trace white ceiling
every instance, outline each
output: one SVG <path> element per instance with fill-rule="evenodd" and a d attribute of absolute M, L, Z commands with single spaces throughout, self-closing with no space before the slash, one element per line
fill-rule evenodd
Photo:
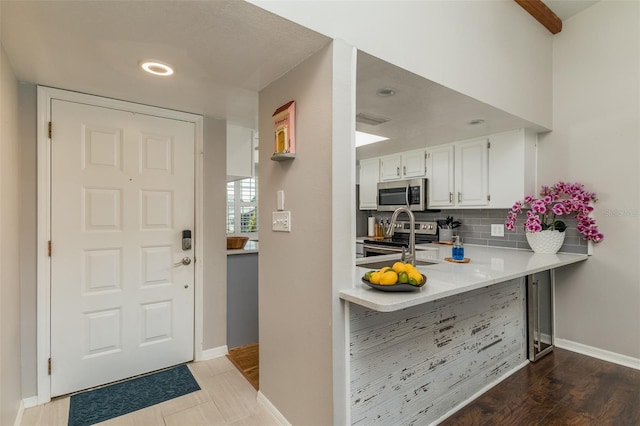
<path fill-rule="evenodd" d="M 0 28 L 3 45 L 17 77 L 22 81 L 99 95 L 221 118 L 246 127 L 257 128 L 258 91 L 330 42 L 328 38 L 242 1 L 1 1 Z M 521 127 L 543 130 L 528 122 L 446 88 L 361 52 L 358 57 L 357 111 L 390 118 L 389 122 L 376 127 L 357 123 L 357 129 L 391 137 L 389 141 L 357 149 L 357 156 L 363 158 L 411 148 L 473 137 Z M 177 71 L 173 77 L 165 78 L 149 75 L 139 69 L 139 60 L 151 58 L 171 63 Z M 398 93 L 390 98 L 381 98 L 374 93 L 382 87 L 394 87 Z M 547 3 L 567 3 L 588 7 L 593 1 L 564 1 Z M 466 122 L 476 118 L 485 119 L 485 124 L 470 127 Z"/>
<path fill-rule="evenodd" d="M 583 10 L 597 3 L 600 0 L 542 0 L 563 22 L 568 19 L 579 13 Z"/>
<path fill-rule="evenodd" d="M 252 128 L 257 128 L 258 91 L 282 75 L 330 41 L 327 37 L 280 18 L 246 2 L 233 1 L 2 1 L 1 26 L 2 42 L 18 80 L 180 110 L 221 118 Z M 166 78 L 149 75 L 139 69 L 139 60 L 154 58 L 175 66 L 175 76 Z"/>

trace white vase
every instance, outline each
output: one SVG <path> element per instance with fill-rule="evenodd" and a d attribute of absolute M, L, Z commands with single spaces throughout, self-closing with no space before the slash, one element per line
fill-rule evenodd
<path fill-rule="evenodd" d="M 538 232 L 526 232 L 526 238 L 531 248 L 535 253 L 550 254 L 555 254 L 561 247 L 564 241 L 565 236 L 565 232 L 561 232 L 556 230 L 545 230 Z"/>

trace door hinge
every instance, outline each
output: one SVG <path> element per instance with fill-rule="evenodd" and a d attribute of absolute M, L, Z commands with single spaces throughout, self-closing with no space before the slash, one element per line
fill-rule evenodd
<path fill-rule="evenodd" d="M 487 197 L 487 201 L 491 201 L 490 194 L 488 194 Z"/>
<path fill-rule="evenodd" d="M 489 140 L 487 143 L 487 148 L 490 149 L 491 148 L 491 144 Z"/>
<path fill-rule="evenodd" d="M 48 122 L 48 138 L 51 139 L 52 137 L 52 122 L 50 122 L 52 121 Z"/>
<path fill-rule="evenodd" d="M 48 358 L 48 375 L 51 375 L 52 369 L 52 365 L 51 358 Z"/>
<path fill-rule="evenodd" d="M 50 239 L 48 242 L 48 256 L 51 257 L 52 253 L 52 242 Z"/>

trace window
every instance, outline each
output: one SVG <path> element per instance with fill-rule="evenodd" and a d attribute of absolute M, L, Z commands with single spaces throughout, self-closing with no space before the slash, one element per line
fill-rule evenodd
<path fill-rule="evenodd" d="M 258 193 L 257 182 L 257 178 L 248 178 L 227 183 L 227 221 L 226 228 L 227 234 L 244 235 L 252 237 L 257 237 L 258 227 L 258 201 L 257 197 Z"/>

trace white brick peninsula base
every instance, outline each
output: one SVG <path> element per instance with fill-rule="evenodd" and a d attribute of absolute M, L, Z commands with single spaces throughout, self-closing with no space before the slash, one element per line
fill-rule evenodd
<path fill-rule="evenodd" d="M 430 424 L 489 384 L 519 368 L 527 360 L 525 329 L 525 296 L 524 277 L 499 284 L 398 311 L 387 313 L 376 312 L 353 304 L 351 311 L 350 353 L 351 357 L 351 419 L 353 425 L 369 425 Z"/>

